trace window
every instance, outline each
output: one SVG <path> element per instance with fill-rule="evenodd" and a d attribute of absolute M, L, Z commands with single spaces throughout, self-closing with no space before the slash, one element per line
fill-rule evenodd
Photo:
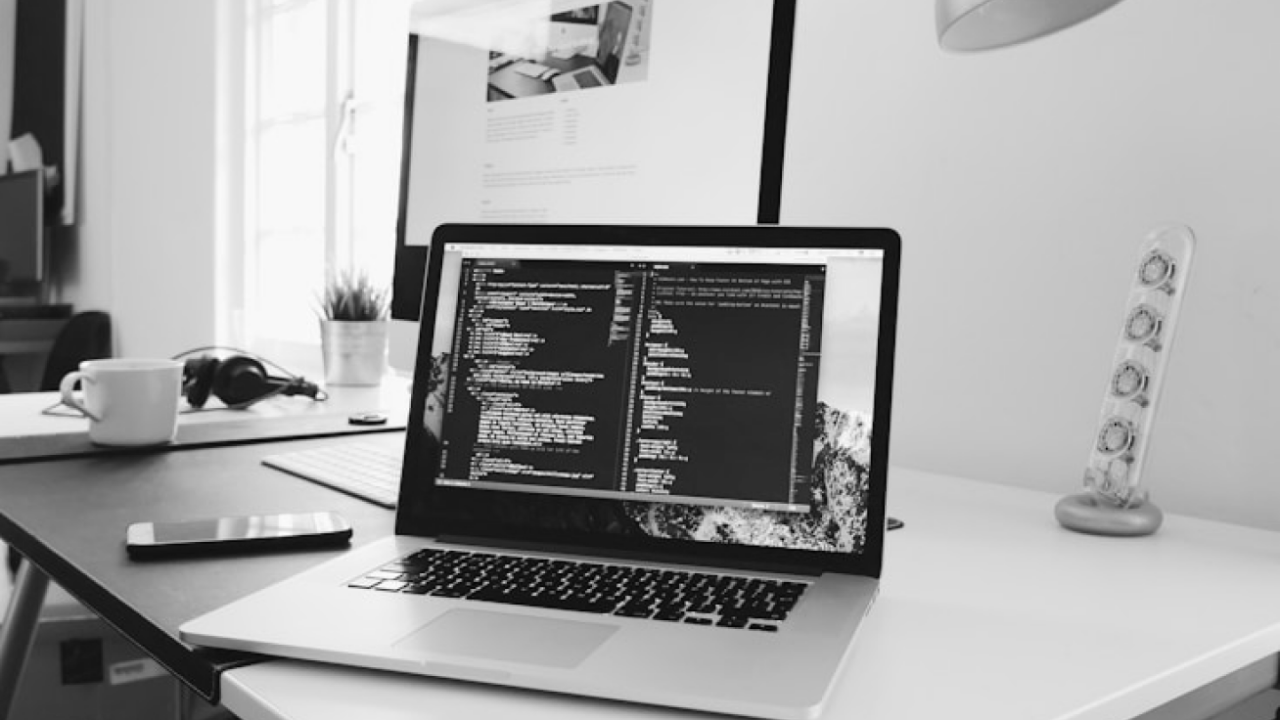
<path fill-rule="evenodd" d="M 234 340 L 299 372 L 317 373 L 320 363 L 316 299 L 327 273 L 356 268 L 389 285 L 393 266 L 408 18 L 408 0 L 252 0 L 245 18 L 244 164 L 242 244 L 230 254 L 243 270 L 229 324 Z"/>

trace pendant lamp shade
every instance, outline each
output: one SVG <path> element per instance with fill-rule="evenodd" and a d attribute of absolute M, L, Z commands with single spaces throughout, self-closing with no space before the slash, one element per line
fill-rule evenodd
<path fill-rule="evenodd" d="M 1010 45 L 1037 38 L 1068 27 L 1085 20 L 1119 2 L 1119 0 L 936 0 L 936 18 L 937 30 L 940 46 L 950 50 L 966 51 L 989 49 Z"/>

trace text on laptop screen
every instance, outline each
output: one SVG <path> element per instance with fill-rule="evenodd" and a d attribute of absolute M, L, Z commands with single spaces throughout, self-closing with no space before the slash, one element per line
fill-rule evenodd
<path fill-rule="evenodd" d="M 508 492 L 615 501 L 620 510 L 610 530 L 657 537 L 856 553 L 865 541 L 883 251 L 873 249 L 453 244 L 444 249 L 433 344 L 445 357 L 446 378 L 426 425 L 441 440 L 437 485 L 488 494 L 497 503 Z"/>

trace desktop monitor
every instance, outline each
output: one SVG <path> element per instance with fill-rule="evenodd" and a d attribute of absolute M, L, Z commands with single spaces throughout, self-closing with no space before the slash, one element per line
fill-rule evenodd
<path fill-rule="evenodd" d="M 35 299 L 39 297 L 44 275 L 44 222 L 43 215 L 44 191 L 43 174 L 39 169 L 17 173 L 0 175 L 0 299 Z"/>
<path fill-rule="evenodd" d="M 697 225 L 777 223 L 779 214 L 795 0 L 621 0 L 591 3 L 569 0 L 498 0 L 460 5 L 419 0 L 412 16 L 406 77 L 406 102 L 392 315 L 391 366 L 412 372 L 428 242 L 434 229 L 442 223 L 633 223 Z M 602 82 L 572 89 L 555 79 L 594 65 L 603 73 Z"/>

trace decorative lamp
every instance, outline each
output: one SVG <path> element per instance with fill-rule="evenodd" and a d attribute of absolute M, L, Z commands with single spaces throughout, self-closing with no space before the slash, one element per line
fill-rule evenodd
<path fill-rule="evenodd" d="M 1081 22 L 1116 4 L 1120 0 L 936 0 L 936 22 L 939 44 L 947 50 L 966 51 L 984 50 L 1016 44 L 1050 34 Z"/>
<path fill-rule="evenodd" d="M 1149 499 L 1147 489 L 1142 485 L 1145 463 L 1174 333 L 1193 257 L 1195 237 L 1190 228 L 1180 225 L 1165 225 L 1150 232 L 1143 243 L 1137 270 L 1133 275 L 1120 335 L 1104 395 L 1099 423 L 1085 468 L 1083 492 L 1061 499 L 1055 507 L 1055 515 L 1063 527 L 1085 533 L 1120 536 L 1141 536 L 1156 532 L 1164 515 Z"/>

